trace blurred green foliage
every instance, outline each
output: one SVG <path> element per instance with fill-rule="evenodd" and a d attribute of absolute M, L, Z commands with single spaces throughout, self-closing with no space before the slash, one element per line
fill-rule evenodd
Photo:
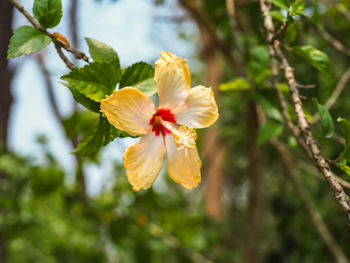
<path fill-rule="evenodd" d="M 96 196 L 82 199 L 79 173 L 90 162 L 100 163 L 103 147 L 116 138 L 129 136 L 110 125 L 102 114 L 98 114 L 99 101 L 112 92 L 118 83 L 120 88 L 129 85 L 134 85 L 151 95 L 156 91 L 152 79 L 154 68 L 143 62 L 137 63 L 122 71 L 117 53 L 103 43 L 92 39 L 86 39 L 93 62 L 63 77 L 75 100 L 87 108 L 74 113 L 62 122 L 67 139 L 78 138 L 80 143 L 74 151 L 81 160 L 81 167 L 77 167 L 76 179 L 69 183 L 67 172 L 61 167 L 48 147 L 44 137 L 39 140 L 43 160 L 39 161 L 30 156 L 20 156 L 15 153 L 3 153 L 0 157 L 0 241 L 5 244 L 8 263 L 35 262 L 153 262 L 200 262 L 203 257 L 215 262 L 242 262 L 246 237 L 250 230 L 250 208 L 248 200 L 251 183 L 249 148 L 250 143 L 247 105 L 249 101 L 254 101 L 266 116 L 259 129 L 258 142 L 262 154 L 263 174 L 262 187 L 263 211 L 261 217 L 261 232 L 258 240 L 259 262 L 334 262 L 334 258 L 318 234 L 305 211 L 302 200 L 296 193 L 284 172 L 279 155 L 268 142 L 277 137 L 287 146 L 292 156 L 296 160 L 295 171 L 342 250 L 350 257 L 350 229 L 333 198 L 326 183 L 313 174 L 317 174 L 292 137 L 285 132 L 283 119 L 272 87 L 269 56 L 266 44 L 262 15 L 257 1 L 237 1 L 237 37 L 244 47 L 243 52 L 238 52 L 227 13 L 225 0 L 214 1 L 204 0 L 202 4 L 203 13 L 226 43 L 241 60 L 246 76 L 231 68 L 223 57 L 220 61 L 223 69 L 218 100 L 220 112 L 220 137 L 226 148 L 223 191 L 224 217 L 219 223 L 206 215 L 203 187 L 188 193 L 165 176 L 157 186 L 137 193 L 132 192 L 120 163 L 115 163 L 113 171 L 115 178 Z M 315 84 L 315 89 L 301 89 L 305 114 L 310 118 L 319 111 L 322 121 L 312 126 L 312 132 L 319 141 L 323 154 L 330 160 L 342 159 L 332 167 L 341 178 L 349 182 L 350 123 L 345 119 L 350 119 L 349 89 L 345 89 L 333 107 L 328 111 L 323 106 L 334 90 L 339 79 L 349 65 L 349 59 L 333 47 L 318 33 L 317 28 L 325 29 L 350 48 L 349 21 L 338 11 L 337 6 L 349 10 L 350 4 L 346 1 L 340 1 L 335 5 L 326 4 L 321 1 L 273 0 L 273 7 L 270 13 L 274 20 L 276 29 L 287 21 L 289 26 L 280 37 L 284 51 L 295 71 L 297 82 L 305 84 Z M 285 80 L 279 75 L 279 88 L 286 100 L 290 99 Z M 20 51 L 15 45 L 9 48 L 9 57 L 17 56 L 17 52 L 28 53 L 27 49 Z M 199 69 L 193 82 L 203 83 L 205 77 Z M 288 113 L 291 119 L 295 120 L 292 106 L 288 103 Z M 39 49 L 37 45 L 29 46 L 30 53 L 47 46 L 42 44 Z M 334 139 L 333 133 L 345 140 L 345 146 Z M 203 134 L 199 132 L 199 145 L 204 148 Z M 166 1 L 156 0 L 155 5 L 163 5 Z M 340 116 L 338 124 L 332 121 Z M 312 98 L 317 98 L 317 103 L 312 103 Z M 15 30 L 15 36 L 23 29 Z"/>

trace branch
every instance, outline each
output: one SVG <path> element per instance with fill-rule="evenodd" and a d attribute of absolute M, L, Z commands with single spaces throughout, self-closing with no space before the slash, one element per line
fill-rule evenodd
<path fill-rule="evenodd" d="M 296 166 L 319 179 L 324 179 L 317 171 L 314 166 L 311 165 L 306 162 L 302 161 L 298 161 Z M 335 175 L 338 181 L 342 184 L 344 188 L 350 189 L 350 182 L 346 181 L 340 177 L 339 177 Z"/>
<path fill-rule="evenodd" d="M 72 69 L 72 67 L 75 68 L 73 64 L 69 62 L 68 58 L 64 55 L 61 49 L 62 48 L 71 53 L 78 59 L 81 59 L 88 63 L 89 62 L 89 58 L 82 52 L 74 48 L 68 46 L 64 44 L 59 41 L 51 34 L 44 28 L 38 24 L 34 17 L 29 14 L 20 3 L 19 4 L 17 0 L 9 0 L 16 8 L 17 10 L 23 14 L 32 25 L 43 33 L 50 37 L 54 42 L 56 49 L 59 54 L 59 55 L 64 62 L 67 66 L 68 68 Z"/>
<path fill-rule="evenodd" d="M 306 85 L 302 85 L 298 83 L 297 86 L 299 89 L 312 89 L 316 87 L 315 85 L 311 84 Z"/>
<path fill-rule="evenodd" d="M 55 43 L 55 48 L 58 54 L 62 60 L 66 65 L 69 69 L 73 70 L 75 66 L 74 65 L 64 54 L 60 47 Z"/>
<path fill-rule="evenodd" d="M 332 235 L 327 226 L 321 217 L 315 206 L 308 196 L 307 192 L 293 171 L 295 166 L 295 165 L 291 159 L 285 146 L 281 142 L 275 139 L 270 142 L 275 148 L 281 158 L 282 162 L 285 167 L 286 172 L 290 179 L 294 188 L 298 195 L 302 200 L 305 207 L 307 213 L 315 227 L 318 233 L 328 248 L 336 259 L 337 263 L 344 263 L 349 262 L 343 250 L 338 244 Z"/>
<path fill-rule="evenodd" d="M 284 118 L 286 127 L 288 132 L 293 135 L 293 136 L 296 140 L 298 144 L 309 158 L 312 159 L 312 155 L 309 149 L 305 143 L 302 139 L 299 134 L 300 133 L 298 127 L 296 127 L 293 123 L 290 118 L 287 110 L 287 106 L 283 96 L 280 91 L 278 85 L 278 69 L 276 64 L 272 58 L 273 58 L 274 51 L 273 50 L 271 46 L 269 46 L 270 62 L 271 71 L 272 77 L 272 83 L 277 95 L 277 99 L 280 107 L 283 118 Z"/>
<path fill-rule="evenodd" d="M 295 79 L 293 69 L 288 62 L 281 50 L 279 40 L 270 41 L 274 38 L 274 27 L 271 16 L 269 14 L 270 9 L 269 2 L 264 0 L 260 0 L 260 4 L 261 10 L 264 16 L 264 25 L 267 32 L 267 41 L 269 48 L 273 53 L 271 54 L 280 62 L 280 67 L 288 84 L 289 89 L 296 116 L 298 121 L 298 125 L 300 130 L 303 134 L 314 161 L 315 165 L 326 180 L 328 182 L 337 201 L 347 218 L 350 222 L 350 199 L 344 191 L 342 186 L 332 172 L 329 165 L 321 153 L 317 142 L 311 133 L 309 124 L 303 111 L 302 104 L 299 94 L 298 85 Z"/>
<path fill-rule="evenodd" d="M 336 4 L 336 7 L 338 11 L 344 15 L 344 16 L 349 22 L 350 24 L 350 11 L 345 8 L 345 7 L 340 4 Z"/>
<path fill-rule="evenodd" d="M 290 23 L 287 22 L 283 23 L 277 31 L 272 40 L 272 42 L 277 39 L 284 33 L 287 28 L 289 24 Z"/>
<path fill-rule="evenodd" d="M 330 97 L 325 104 L 324 107 L 328 110 L 334 105 L 337 100 L 344 89 L 346 85 L 350 78 L 350 65 L 341 77 L 335 89 Z M 316 123 L 320 118 L 320 117 L 319 113 L 316 113 L 313 117 L 310 122 L 312 124 Z"/>
<path fill-rule="evenodd" d="M 317 30 L 323 38 L 327 41 L 335 48 L 340 52 L 346 55 L 346 56 L 350 56 L 350 49 L 346 47 L 338 40 L 331 35 L 326 31 L 325 30 L 318 27 L 317 26 Z"/>
<path fill-rule="evenodd" d="M 67 51 L 71 53 L 75 56 L 75 58 L 83 60 L 88 63 L 89 63 L 89 59 L 86 54 L 76 49 L 69 46 L 64 45 L 60 42 L 58 42 L 60 47 L 65 49 Z"/>

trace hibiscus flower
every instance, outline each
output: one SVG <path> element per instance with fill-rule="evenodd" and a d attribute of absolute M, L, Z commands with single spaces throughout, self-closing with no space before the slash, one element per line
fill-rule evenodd
<path fill-rule="evenodd" d="M 168 173 L 173 180 L 189 190 L 195 188 L 201 180 L 201 163 L 195 143 L 197 136 L 194 129 L 209 127 L 218 119 L 218 111 L 212 89 L 201 86 L 191 87 L 191 76 L 185 60 L 168 52 L 162 52 L 160 58 L 155 64 L 155 82 L 159 98 L 159 104 L 157 109 L 150 98 L 134 87 L 126 87 L 114 92 L 112 95 L 101 101 L 101 110 L 106 116 L 109 122 L 117 128 L 124 131 L 133 136 L 141 136 L 140 142 L 127 148 L 123 157 L 123 161 L 127 177 L 134 191 L 149 188 L 157 178 L 163 165 L 166 153 Z"/>

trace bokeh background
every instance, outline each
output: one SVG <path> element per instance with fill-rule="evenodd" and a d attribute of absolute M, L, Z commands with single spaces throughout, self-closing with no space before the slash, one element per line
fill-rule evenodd
<path fill-rule="evenodd" d="M 187 59 L 192 75 L 192 86 L 201 84 L 212 87 L 215 92 L 221 116 L 213 128 L 198 131 L 198 145 L 203 163 L 203 180 L 198 188 L 190 192 L 170 180 L 164 168 L 154 186 L 148 190 L 135 193 L 127 182 L 122 164 L 122 156 L 126 147 L 137 142 L 137 138 L 118 138 L 101 150 L 97 156 L 82 159 L 71 153 L 80 137 L 77 131 L 83 127 L 88 129 L 94 114 L 83 109 L 75 103 L 69 90 L 60 83 L 60 77 L 68 72 L 52 45 L 38 54 L 16 58 L 6 63 L 6 51 L 11 30 L 28 23 L 22 14 L 14 10 L 6 0 L 2 0 L 0 7 L 1 62 L 0 67 L 1 127 L 6 136 L 2 138 L 2 151 L 0 157 L 0 262 L 18 263 L 35 262 L 279 262 L 347 262 L 350 249 L 350 228 L 326 184 L 311 162 L 298 147 L 293 138 L 283 131 L 281 116 L 270 79 L 269 60 L 259 2 L 252 0 L 220 1 L 153 0 L 63 0 L 63 20 L 54 30 L 66 36 L 74 47 L 89 53 L 84 37 L 91 37 L 112 46 L 118 53 L 123 69 L 140 60 L 153 64 L 165 50 Z M 301 90 L 307 115 L 311 117 L 317 110 L 310 99 L 315 96 L 322 104 L 328 100 L 349 65 L 349 58 L 329 43 L 322 32 L 328 32 L 350 49 L 348 1 L 305 1 L 304 16 L 295 16 L 281 39 L 300 83 L 317 85 L 314 89 Z M 293 46 L 312 45 L 328 54 L 331 64 L 329 70 L 321 72 L 291 51 Z M 343 148 L 340 124 L 336 123 L 336 136 L 330 139 L 323 139 L 319 124 L 313 125 L 313 132 L 319 140 L 324 154 L 330 159 L 336 159 Z M 349 90 L 345 89 L 331 110 L 332 117 L 350 117 Z M 350 176 L 335 167 L 338 175 L 350 185 Z M 262 130 L 263 114 L 273 120 Z M 30 12 L 34 1 L 19 1 Z M 283 16 L 287 14 L 274 5 L 274 10 Z M 280 88 L 285 90 L 286 84 L 281 77 Z M 235 3 L 235 13 L 231 13 L 231 3 Z M 269 140 L 278 137 L 280 144 Z M 280 158 L 284 149 L 286 158 Z M 282 23 L 276 18 L 276 25 Z"/>

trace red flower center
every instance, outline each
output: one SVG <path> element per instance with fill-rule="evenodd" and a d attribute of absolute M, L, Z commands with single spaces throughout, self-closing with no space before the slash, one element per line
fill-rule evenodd
<path fill-rule="evenodd" d="M 150 125 L 153 125 L 152 130 L 154 133 L 155 131 L 155 135 L 158 136 L 159 136 L 161 132 L 163 136 L 167 136 L 165 135 L 170 134 L 172 133 L 165 127 L 161 124 L 161 120 L 169 122 L 176 123 L 175 117 L 171 110 L 166 108 L 159 108 L 153 115 L 149 122 Z"/>

